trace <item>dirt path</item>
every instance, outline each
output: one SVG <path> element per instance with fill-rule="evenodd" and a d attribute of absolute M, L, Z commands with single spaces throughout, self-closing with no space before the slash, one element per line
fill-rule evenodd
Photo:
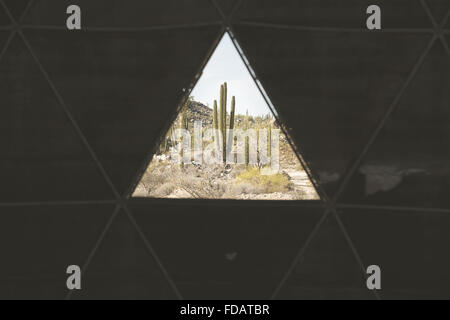
<path fill-rule="evenodd" d="M 314 187 L 310 181 L 306 171 L 302 170 L 303 171 L 293 170 L 283 170 L 284 173 L 288 175 L 290 180 L 294 185 L 296 189 L 300 189 L 304 192 L 304 196 L 303 200 L 318 200 L 319 198 L 316 192 Z"/>

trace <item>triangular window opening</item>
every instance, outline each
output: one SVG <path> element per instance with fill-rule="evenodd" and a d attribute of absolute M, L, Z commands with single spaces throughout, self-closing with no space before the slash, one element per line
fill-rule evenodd
<path fill-rule="evenodd" d="M 133 197 L 170 198 L 229 199 L 254 200 L 318 200 L 319 196 L 274 116 L 245 65 L 229 34 L 225 33 L 203 71 L 189 98 L 166 134 L 134 192 Z"/>

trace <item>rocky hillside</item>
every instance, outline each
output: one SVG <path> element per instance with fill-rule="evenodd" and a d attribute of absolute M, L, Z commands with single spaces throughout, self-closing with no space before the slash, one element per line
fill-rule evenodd
<path fill-rule="evenodd" d="M 206 106 L 200 102 L 194 101 L 195 100 L 190 100 L 188 106 L 187 116 L 189 120 L 189 122 L 193 123 L 196 121 L 202 121 L 203 125 L 211 125 L 212 123 L 212 114 L 213 110 L 207 106 Z"/>
<path fill-rule="evenodd" d="M 187 118 L 189 122 L 193 124 L 196 121 L 202 121 L 203 125 L 208 127 L 212 125 L 213 119 L 213 110 L 207 106 L 200 102 L 194 100 L 190 100 L 188 104 L 187 114 Z M 269 118 L 265 117 L 255 117 L 251 116 L 247 117 L 241 114 L 236 114 L 235 119 L 235 127 L 239 128 L 243 126 L 247 118 L 250 128 L 255 128 L 266 127 L 269 123 L 273 123 L 274 127 L 279 127 L 274 121 L 272 117 Z M 226 117 L 229 118 L 229 113 Z"/>

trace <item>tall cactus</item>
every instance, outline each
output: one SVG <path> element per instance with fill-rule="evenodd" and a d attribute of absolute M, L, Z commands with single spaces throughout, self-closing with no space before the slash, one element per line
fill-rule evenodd
<path fill-rule="evenodd" d="M 173 144 L 174 138 L 174 124 L 172 124 L 166 134 L 160 146 L 160 153 L 164 153 L 168 151 L 169 151 L 169 146 Z M 170 140 L 170 144 L 168 143 Z"/>
<path fill-rule="evenodd" d="M 189 129 L 188 108 L 189 110 L 190 98 L 185 104 L 182 111 L 181 118 L 181 123 L 180 128 L 183 129 L 187 130 Z"/>
<path fill-rule="evenodd" d="M 219 144 L 219 140 L 218 131 L 220 127 L 219 123 L 219 119 L 217 107 L 217 102 L 218 101 L 214 100 L 213 109 L 213 129 L 215 129 L 215 142 L 217 145 L 217 150 L 221 149 L 220 148 Z"/>
<path fill-rule="evenodd" d="M 232 99 L 231 103 L 230 120 L 229 127 L 230 131 L 230 135 L 227 138 L 226 148 L 227 146 L 231 151 L 234 143 L 234 136 L 232 132 L 233 128 L 234 130 L 235 116 L 235 96 L 233 96 Z"/>
<path fill-rule="evenodd" d="M 220 120 L 221 125 L 221 129 L 223 148 L 222 147 L 223 155 L 223 159 L 225 162 L 226 152 L 226 139 L 227 109 L 227 84 L 226 82 L 221 86 L 220 93 L 220 108 L 221 122 Z"/>
<path fill-rule="evenodd" d="M 217 102 L 218 101 L 214 100 L 213 111 L 213 129 L 219 129 L 218 116 L 217 106 Z"/>
<path fill-rule="evenodd" d="M 271 123 L 269 123 L 268 132 L 268 157 L 270 160 L 268 161 L 271 161 L 272 151 L 272 127 Z"/>
<path fill-rule="evenodd" d="M 226 158 L 227 144 L 233 144 L 233 136 L 227 137 L 227 84 L 226 82 L 220 86 L 219 109 L 217 109 L 217 100 L 214 101 L 213 114 L 213 127 L 221 132 L 222 138 L 223 162 L 226 163 Z M 232 97 L 229 127 L 230 130 L 234 129 L 235 115 L 235 96 Z M 219 139 L 216 140 L 219 141 Z"/>
<path fill-rule="evenodd" d="M 250 157 L 249 152 L 250 152 L 249 143 L 249 138 L 247 137 L 245 137 L 245 151 L 244 149 L 245 155 L 245 165 L 248 166 L 249 164 Z M 249 114 L 247 109 L 246 113 L 245 122 L 245 130 L 248 130 L 249 128 Z"/>
<path fill-rule="evenodd" d="M 229 128 L 230 130 L 234 129 L 235 115 L 235 96 L 233 96 L 232 99 L 231 106 L 230 117 L 230 121 Z"/>

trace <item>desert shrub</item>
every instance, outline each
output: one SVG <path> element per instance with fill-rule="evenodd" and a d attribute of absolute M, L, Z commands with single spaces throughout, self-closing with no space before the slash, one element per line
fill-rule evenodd
<path fill-rule="evenodd" d="M 149 192 L 149 196 L 153 197 L 157 197 L 157 198 L 161 197 L 165 197 L 169 195 L 176 190 L 177 186 L 175 183 L 171 182 L 166 182 L 159 185 L 154 189 L 150 189 Z"/>
<path fill-rule="evenodd" d="M 239 174 L 236 179 L 236 184 L 250 184 L 255 187 L 258 193 L 264 193 L 285 192 L 291 190 L 293 186 L 289 179 L 286 175 L 279 173 L 267 175 L 261 174 L 260 168 L 250 168 L 245 171 Z"/>
<path fill-rule="evenodd" d="M 250 194 L 257 194 L 262 192 L 261 188 L 256 187 L 252 184 L 248 182 L 238 182 L 240 183 L 235 183 L 229 184 L 226 186 L 226 190 L 222 196 L 224 198 L 238 198 L 243 195 Z"/>

